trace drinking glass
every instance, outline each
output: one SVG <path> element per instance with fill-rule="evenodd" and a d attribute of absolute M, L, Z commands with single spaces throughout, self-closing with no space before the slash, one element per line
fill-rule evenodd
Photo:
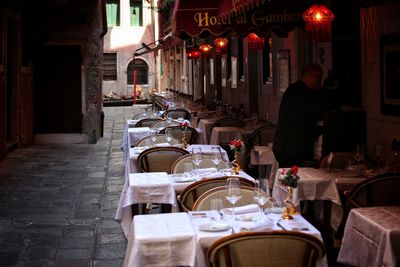
<path fill-rule="evenodd" d="M 199 171 L 198 171 L 200 163 L 202 162 L 203 157 L 202 152 L 200 147 L 194 147 L 192 150 L 192 152 L 191 159 L 196 168 L 196 174 L 199 178 Z"/>
<path fill-rule="evenodd" d="M 263 207 L 267 202 L 269 198 L 266 192 L 264 191 L 263 191 L 259 181 L 257 179 L 255 182 L 253 199 L 254 199 L 256 203 L 259 207 L 259 211 L 260 215 L 259 214 L 260 220 L 263 216 Z"/>
<path fill-rule="evenodd" d="M 188 162 L 184 164 L 184 174 L 186 177 L 190 177 L 192 172 L 193 166 L 191 162 Z"/>
<path fill-rule="evenodd" d="M 233 226 L 233 222 L 235 219 L 235 210 L 234 212 L 235 205 L 241 198 L 240 182 L 238 178 L 228 178 L 226 182 L 225 191 L 225 197 L 232 205 L 232 225 L 230 226 Z"/>
<path fill-rule="evenodd" d="M 150 130 L 151 138 L 151 139 L 154 145 L 155 143 L 157 140 L 156 132 L 157 134 L 156 129 L 151 128 Z"/>
<path fill-rule="evenodd" d="M 365 152 L 364 145 L 357 145 L 356 148 L 356 150 L 354 154 L 354 158 L 359 165 L 361 162 L 365 157 Z"/>
<path fill-rule="evenodd" d="M 172 139 L 173 138 L 171 129 L 166 129 L 165 133 L 167 142 L 169 143 L 167 144 L 172 144 L 170 143 Z"/>
<path fill-rule="evenodd" d="M 219 147 L 212 147 L 211 149 L 212 161 L 215 165 L 216 171 L 217 172 L 219 171 L 218 166 L 222 159 L 221 158 L 221 151 Z"/>
<path fill-rule="evenodd" d="M 212 199 L 210 203 L 210 207 L 209 216 L 211 220 L 218 220 L 222 219 L 223 215 L 222 213 L 223 207 L 223 203 L 222 199 Z"/>

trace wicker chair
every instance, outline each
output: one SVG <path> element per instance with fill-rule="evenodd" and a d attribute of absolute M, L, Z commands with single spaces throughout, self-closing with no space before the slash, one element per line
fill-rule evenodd
<path fill-rule="evenodd" d="M 215 187 L 205 192 L 200 196 L 197 199 L 193 205 L 193 210 L 208 210 L 212 199 L 222 199 L 224 207 L 229 207 L 232 205 L 225 198 L 225 186 L 218 186 L 220 187 Z M 241 197 L 236 204 L 236 206 L 243 206 L 251 204 L 255 204 L 254 198 L 254 187 L 241 185 Z M 265 206 L 266 207 L 272 203 L 268 201 Z"/>
<path fill-rule="evenodd" d="M 268 144 L 269 143 L 274 141 L 274 139 L 276 127 L 271 125 L 264 125 L 254 130 L 250 135 L 250 139 L 252 143 L 252 146 L 267 146 Z"/>
<path fill-rule="evenodd" d="M 171 173 L 183 173 L 184 169 L 185 163 L 191 163 L 191 154 L 180 157 L 176 160 L 172 166 Z M 215 167 L 215 165 L 212 161 L 212 155 L 203 153 L 203 156 L 202 161 L 199 166 L 200 170 L 202 168 L 206 168 Z M 220 169 L 228 168 L 228 162 L 221 160 L 221 161 L 218 166 L 219 170 Z"/>
<path fill-rule="evenodd" d="M 238 127 L 242 128 L 246 126 L 246 122 L 238 118 L 228 117 L 227 118 L 223 118 L 219 119 L 213 123 L 212 128 L 217 127 Z"/>
<path fill-rule="evenodd" d="M 169 109 L 165 111 L 164 116 L 174 119 L 182 118 L 185 119 L 189 120 L 191 119 L 191 115 L 190 111 L 187 110 L 183 108 L 176 108 L 174 109 Z"/>
<path fill-rule="evenodd" d="M 166 135 L 162 134 L 157 134 L 153 135 L 145 137 L 138 141 L 139 142 L 135 145 L 138 147 L 144 147 L 149 146 L 146 144 L 153 144 L 150 146 L 157 146 L 157 144 L 164 144 L 169 143 L 171 146 L 180 144 L 180 142 L 178 139 L 174 138 L 169 142 L 168 143 Z M 155 141 L 152 140 L 155 138 Z"/>
<path fill-rule="evenodd" d="M 157 129 L 159 132 L 163 130 L 167 127 L 172 126 L 178 126 L 179 124 L 180 123 L 174 120 L 161 120 L 163 121 L 158 121 L 153 124 L 152 127 L 153 129 Z M 163 133 L 165 133 L 164 131 Z"/>
<path fill-rule="evenodd" d="M 225 177 L 213 178 L 209 178 L 203 179 L 192 184 L 188 186 L 182 191 L 180 195 L 177 196 L 180 211 L 191 211 L 196 200 L 204 193 L 213 188 L 223 186 L 226 184 L 226 179 L 233 177 L 233 176 L 223 176 Z M 238 177 L 242 186 L 254 187 L 254 182 L 245 178 Z M 234 176 L 236 178 L 238 176 Z"/>
<path fill-rule="evenodd" d="M 187 150 L 181 148 L 175 147 L 154 147 L 145 150 L 139 154 L 137 159 L 139 170 L 142 172 L 164 172 L 171 173 L 171 168 L 176 159 L 184 155 L 189 154 Z"/>
<path fill-rule="evenodd" d="M 199 134 L 195 128 L 188 126 L 186 131 L 185 134 L 185 138 L 188 144 L 198 144 Z M 169 126 L 161 130 L 160 131 L 159 133 L 165 134 L 165 133 L 167 130 L 172 132 L 172 136 L 177 139 L 182 139 L 183 135 L 183 133 L 180 126 L 176 125 L 174 126 Z"/>
<path fill-rule="evenodd" d="M 153 124 L 157 122 L 162 121 L 162 119 L 160 118 L 146 118 L 139 120 L 135 125 L 135 127 L 152 127 Z"/>
<path fill-rule="evenodd" d="M 142 112 L 135 115 L 134 116 L 132 119 L 135 120 L 140 120 L 146 118 L 158 118 L 160 117 L 153 112 L 149 111 L 150 112 Z"/>
<path fill-rule="evenodd" d="M 307 267 L 316 266 L 317 261 L 323 258 L 325 254 L 324 245 L 318 238 L 308 234 L 292 231 L 271 231 L 267 232 L 250 232 L 233 234 L 222 238 L 214 242 L 209 248 L 207 254 L 210 262 L 213 267 L 228 267 L 232 266 L 239 267 L 262 267 L 266 266 L 279 267 Z"/>

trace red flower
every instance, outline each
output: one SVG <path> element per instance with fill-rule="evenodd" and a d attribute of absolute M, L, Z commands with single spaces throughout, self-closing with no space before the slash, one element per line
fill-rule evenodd
<path fill-rule="evenodd" d="M 299 166 L 295 165 L 291 167 L 291 173 L 296 175 L 298 171 L 298 167 Z"/>

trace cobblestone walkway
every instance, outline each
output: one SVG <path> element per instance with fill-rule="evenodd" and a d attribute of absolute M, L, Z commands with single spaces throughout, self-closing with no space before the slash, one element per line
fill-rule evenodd
<path fill-rule="evenodd" d="M 127 242 L 119 224 L 113 220 L 124 180 L 124 166 L 120 147 L 125 119 L 131 118 L 135 111 L 130 107 L 105 107 L 104 136 L 95 144 L 33 146 L 12 152 L 0 164 L 0 266 L 41 266 L 73 267 L 88 266 L 105 267 L 122 266 Z"/>

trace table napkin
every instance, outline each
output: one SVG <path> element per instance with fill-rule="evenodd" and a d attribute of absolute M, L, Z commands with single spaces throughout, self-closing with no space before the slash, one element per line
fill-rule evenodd
<path fill-rule="evenodd" d="M 237 207 L 236 206 L 234 210 L 235 214 L 242 214 L 254 212 L 258 212 L 259 210 L 259 206 L 255 204 L 251 204 L 249 205 L 248 205 Z M 228 208 L 224 209 L 224 211 L 226 214 L 232 214 L 232 208 Z"/>
<path fill-rule="evenodd" d="M 257 231 L 270 230 L 273 228 L 274 224 L 270 220 L 264 219 L 264 220 L 253 222 L 255 221 L 247 222 L 242 222 L 242 224 L 240 227 L 240 232 L 245 231 Z"/>
<path fill-rule="evenodd" d="M 195 170 L 200 174 L 203 174 L 216 172 L 216 168 L 211 167 L 209 168 L 203 168 Z"/>

